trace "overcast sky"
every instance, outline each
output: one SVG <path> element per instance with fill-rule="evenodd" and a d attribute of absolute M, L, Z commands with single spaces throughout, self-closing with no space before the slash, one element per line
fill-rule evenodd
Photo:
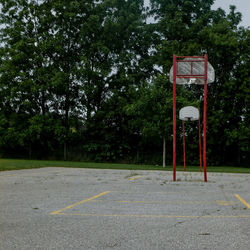
<path fill-rule="evenodd" d="M 229 5 L 234 5 L 236 6 L 236 10 L 242 13 L 242 21 L 241 25 L 246 27 L 250 26 L 250 0 L 215 0 L 215 2 L 212 8 L 212 9 L 216 9 L 220 7 L 228 13 L 229 11 Z"/>
<path fill-rule="evenodd" d="M 245 26 L 246 27 L 250 26 L 250 0 L 215 0 L 215 2 L 213 6 L 212 5 L 212 9 L 216 9 L 220 7 L 221 8 L 227 12 L 225 13 L 229 13 L 229 6 L 231 5 L 235 5 L 236 7 L 236 11 L 241 12 L 242 16 L 242 21 L 240 24 L 241 26 Z M 151 0 L 145 0 L 145 5 L 149 5 L 149 1 Z M 207 0 L 202 0 L 205 1 Z"/>

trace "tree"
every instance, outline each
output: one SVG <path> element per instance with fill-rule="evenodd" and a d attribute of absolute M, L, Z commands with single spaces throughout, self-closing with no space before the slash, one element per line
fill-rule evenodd
<path fill-rule="evenodd" d="M 248 70 L 244 66 L 243 81 L 238 81 L 236 77 L 242 65 L 248 65 L 249 63 L 246 56 L 249 50 L 245 45 L 249 35 L 248 30 L 238 26 L 241 19 L 241 14 L 237 12 L 234 6 L 231 6 L 231 11 L 227 16 L 222 9 L 215 10 L 211 10 L 211 6 L 214 1 L 188 1 L 184 0 L 174 1 L 151 0 L 152 12 L 157 21 L 156 26 L 156 32 L 159 38 L 155 46 L 157 51 L 158 65 L 162 70 L 163 73 L 167 75 L 172 62 L 172 54 L 185 55 L 201 55 L 207 53 L 209 56 L 209 60 L 216 70 L 216 82 L 208 87 L 208 154 L 209 162 L 215 164 L 219 164 L 226 161 L 226 155 L 232 155 L 232 151 L 237 151 L 237 138 L 247 138 L 240 135 L 234 131 L 243 131 L 239 128 L 245 123 L 245 113 L 241 112 L 248 109 L 243 100 L 239 96 L 244 97 L 248 92 L 244 82 L 247 81 Z M 184 89 L 191 91 L 191 96 L 195 99 L 200 99 L 203 95 L 201 90 L 194 86 L 184 86 Z M 233 95 L 237 92 L 237 97 Z M 244 88 L 244 94 L 241 92 Z M 239 72 L 237 76 L 239 80 Z M 222 131 L 225 131 L 222 136 Z M 231 111 L 233 107 L 234 112 Z M 228 127 L 231 129 L 224 129 Z"/>
<path fill-rule="evenodd" d="M 210 123 L 211 132 L 210 137 L 210 144 L 215 145 L 211 150 L 211 154 L 216 155 L 214 158 L 214 163 L 218 162 L 236 163 L 241 164 L 241 142 L 245 141 L 249 141 L 249 133 L 245 130 L 247 113 L 249 113 L 249 108 L 246 102 L 249 97 L 249 86 L 247 86 L 249 71 L 249 46 L 246 44 L 249 39 L 249 30 L 242 28 L 237 28 L 237 23 L 234 23 L 238 14 L 234 12 L 235 8 L 231 7 L 231 12 L 228 16 L 226 21 L 215 24 L 213 28 L 209 30 L 209 34 L 207 44 L 208 49 L 214 61 L 217 76 L 215 84 L 210 87 L 210 103 L 212 103 L 212 107 L 209 114 L 211 118 Z M 218 147 L 219 152 L 214 153 Z M 220 140 L 214 140 L 214 138 L 220 138 Z M 221 131 L 224 131 L 223 136 L 221 135 Z M 213 44 L 208 44 L 210 40 Z M 246 148 L 249 147 L 249 143 L 247 147 L 244 142 Z"/>
<path fill-rule="evenodd" d="M 34 0 L 7 0 L 2 2 L 0 22 L 2 28 L 0 32 L 0 147 L 1 153 L 18 151 L 31 157 L 44 157 L 64 155 L 64 159 L 75 157 L 70 153 L 75 152 L 86 159 L 93 159 L 101 161 L 132 161 L 141 158 L 140 162 L 159 162 L 162 145 L 171 145 L 172 123 L 172 85 L 168 80 L 173 54 L 186 55 L 201 55 L 208 53 L 210 62 L 216 70 L 216 82 L 208 86 L 208 156 L 210 164 L 221 164 L 227 162 L 247 163 L 249 147 L 249 83 L 249 29 L 239 27 L 241 16 L 233 6 L 227 16 L 222 9 L 210 10 L 214 0 L 207 1 L 199 0 L 192 1 L 182 0 L 151 0 L 151 9 L 145 10 L 143 0 L 102 0 L 98 1 Z M 178 95 L 177 104 L 178 109 L 186 105 L 202 106 L 203 88 L 199 86 L 182 86 L 177 88 Z M 155 17 L 155 23 L 146 24 L 148 13 Z M 187 130 L 193 136 L 197 136 L 193 127 L 188 125 Z M 147 160 L 145 155 L 140 157 L 142 151 L 151 152 Z M 171 152 L 167 150 L 167 163 L 171 157 Z M 181 152 L 181 136 L 178 136 L 180 147 L 177 152 Z M 177 128 L 181 131 L 181 124 L 177 119 Z M 188 151 L 196 151 L 195 146 Z"/>
<path fill-rule="evenodd" d="M 87 45 L 88 50 L 85 59 L 86 65 L 83 69 L 82 80 L 83 84 L 84 96 L 82 100 L 87 109 L 86 126 L 87 141 L 89 141 L 89 148 L 93 148 L 96 154 L 101 153 L 100 159 L 116 160 L 126 156 L 132 152 L 132 148 L 134 135 L 128 126 L 128 117 L 123 108 L 127 103 L 132 102 L 131 89 L 135 89 L 144 84 L 145 81 L 150 78 L 150 73 L 154 69 L 148 52 L 150 47 L 151 41 L 149 33 L 145 30 L 146 22 L 143 12 L 143 1 L 108 1 L 104 2 L 106 16 L 99 16 L 95 18 L 96 22 L 85 31 L 93 35 L 95 39 L 91 40 L 91 44 Z"/>
<path fill-rule="evenodd" d="M 28 146 L 30 156 L 32 143 L 34 143 L 36 139 L 30 135 L 28 127 L 31 125 L 30 119 L 35 116 L 41 116 L 40 121 L 45 121 L 44 117 L 47 115 L 49 107 L 48 106 L 52 96 L 49 90 L 49 79 L 51 78 L 52 68 L 50 60 L 47 56 L 48 47 L 43 25 L 41 23 L 45 18 L 47 14 L 46 9 L 36 1 L 4 1 L 2 4 L 2 12 L 0 20 L 3 27 L 1 31 L 1 67 L 0 78 L 1 102 L 1 116 L 8 122 L 4 124 L 8 129 L 2 131 L 2 137 L 4 137 L 4 133 L 8 133 L 9 129 L 14 131 L 9 135 L 21 138 L 17 144 L 24 146 Z M 48 148 L 47 137 L 41 128 L 39 139 L 43 145 L 44 149 Z M 4 143 L 8 145 L 9 140 Z M 18 119 L 13 119 L 15 117 Z"/>

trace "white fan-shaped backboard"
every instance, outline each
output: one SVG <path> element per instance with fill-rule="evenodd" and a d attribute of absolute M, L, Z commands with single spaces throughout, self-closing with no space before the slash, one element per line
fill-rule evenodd
<path fill-rule="evenodd" d="M 204 75 L 205 69 L 205 63 L 203 59 L 201 58 L 196 58 L 194 62 L 188 58 L 184 58 L 182 61 L 178 61 L 177 64 L 177 70 L 176 74 L 179 76 L 176 79 L 176 84 L 184 85 L 185 84 L 195 84 L 204 85 L 204 78 L 200 77 L 196 77 L 194 76 L 200 75 Z M 211 83 L 214 82 L 215 78 L 215 73 L 214 69 L 210 63 L 208 61 L 207 68 L 207 83 Z M 170 82 L 174 83 L 173 82 L 173 65 L 170 70 Z M 191 78 L 184 78 L 184 76 L 187 76 Z M 183 78 L 180 77 L 183 76 Z"/>
<path fill-rule="evenodd" d="M 187 107 L 183 107 L 179 112 L 179 119 L 182 120 L 186 121 L 191 120 L 191 121 L 198 120 L 199 118 L 199 110 L 196 108 L 192 106 L 185 106 Z"/>

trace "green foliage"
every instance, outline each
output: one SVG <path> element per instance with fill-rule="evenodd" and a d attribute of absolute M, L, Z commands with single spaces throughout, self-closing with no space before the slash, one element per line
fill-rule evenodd
<path fill-rule="evenodd" d="M 169 0 L 151 0 L 151 8 L 145 9 L 143 0 L 102 0 L 98 1 L 34 0 L 17 1 L 7 0 L 1 2 L 0 29 L 0 155 L 18 157 L 45 158 L 84 159 L 99 161 L 143 162 L 161 164 L 162 141 L 165 137 L 167 150 L 167 163 L 172 164 L 172 85 L 168 80 L 173 54 L 184 55 L 199 55 L 208 54 L 210 62 L 216 70 L 216 82 L 208 86 L 208 118 L 207 143 L 208 159 L 210 164 L 246 164 L 249 160 L 249 143 L 250 139 L 249 126 L 249 71 L 250 67 L 249 56 L 249 28 L 240 27 L 241 14 L 232 5 L 228 16 L 222 9 L 210 10 L 214 0 L 175 1 Z M 177 86 L 177 110 L 186 105 L 203 106 L 203 89 L 199 86 Z M 198 124 L 192 123 L 186 125 L 188 163 L 198 164 L 198 136 L 196 132 Z M 182 161 L 181 123 L 177 120 L 177 151 L 179 162 Z M 150 24 L 146 22 L 148 16 L 155 17 L 155 22 Z"/>

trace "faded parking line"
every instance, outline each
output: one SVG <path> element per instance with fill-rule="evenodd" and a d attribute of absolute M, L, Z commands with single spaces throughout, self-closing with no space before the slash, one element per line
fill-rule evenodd
<path fill-rule="evenodd" d="M 235 194 L 235 197 L 239 199 L 249 210 L 250 208 L 250 204 L 248 203 L 242 198 L 237 194 Z"/>
<path fill-rule="evenodd" d="M 104 192 L 89 198 L 73 204 L 66 207 L 62 209 L 60 209 L 50 213 L 52 215 L 60 214 L 61 212 L 74 207 L 78 205 L 82 204 L 97 198 L 106 194 L 110 192 L 111 191 L 108 191 Z"/>
<path fill-rule="evenodd" d="M 100 199 L 96 200 L 91 200 L 91 202 L 106 202 L 111 203 L 109 202 L 124 203 L 132 203 L 151 204 L 160 204 L 179 205 L 200 205 L 209 204 L 213 204 L 221 206 L 231 206 L 236 204 L 236 202 L 232 201 L 225 201 L 221 200 L 211 201 L 186 201 L 184 200 L 180 201 L 178 200 L 174 201 L 170 200 L 166 201 L 151 201 L 143 200 L 145 201 L 131 200 L 107 200 Z"/>
<path fill-rule="evenodd" d="M 250 218 L 250 215 L 208 215 L 185 215 L 161 215 L 137 214 L 100 214 L 82 213 L 58 213 L 59 215 L 74 216 L 83 216 L 102 217 L 125 217 L 144 218 Z"/>
<path fill-rule="evenodd" d="M 131 181 L 142 177 L 144 177 L 139 175 L 134 177 L 129 178 L 130 182 Z"/>

